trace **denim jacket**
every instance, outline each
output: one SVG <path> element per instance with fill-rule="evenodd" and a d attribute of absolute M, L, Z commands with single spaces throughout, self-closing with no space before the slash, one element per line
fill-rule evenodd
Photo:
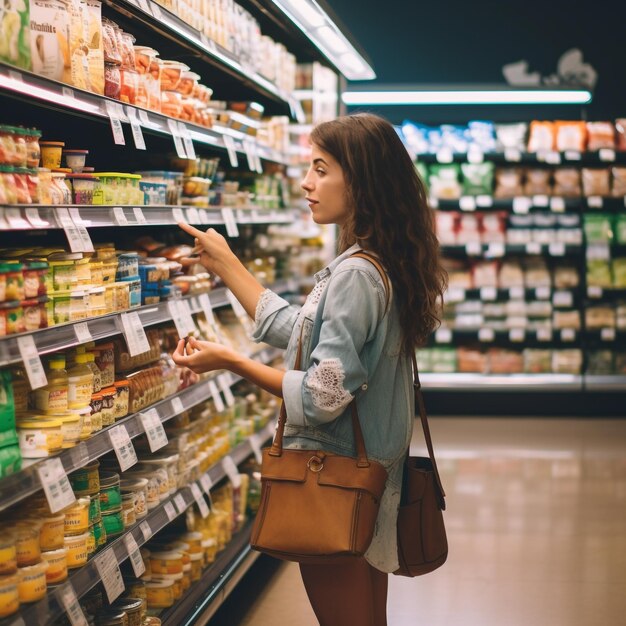
<path fill-rule="evenodd" d="M 402 337 L 396 303 L 391 292 L 388 306 L 383 282 L 378 270 L 366 259 L 349 257 L 359 249 L 355 244 L 315 275 L 316 283 L 302 308 L 292 305 L 269 290 L 262 293 L 256 308 L 254 339 L 286 350 L 285 363 L 294 365 L 300 335 L 302 339 L 302 361 L 284 375 L 282 391 L 287 412 L 285 447 L 322 450 L 356 456 L 349 405 L 355 396 L 368 456 L 384 464 L 389 473 L 386 493 L 383 497 L 373 549 L 380 543 L 380 554 L 369 561 L 383 571 L 392 571 L 397 565 L 395 549 L 395 522 L 399 497 L 402 464 L 411 436 L 414 412 L 410 358 L 401 352 Z"/>

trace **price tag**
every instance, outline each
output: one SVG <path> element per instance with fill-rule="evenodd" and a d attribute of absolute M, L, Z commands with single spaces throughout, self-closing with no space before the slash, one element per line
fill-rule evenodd
<path fill-rule="evenodd" d="M 248 168 L 252 171 L 256 171 L 256 149 L 255 145 L 251 142 L 247 140 L 243 140 L 242 144 L 245 152 L 248 165 Z"/>
<path fill-rule="evenodd" d="M 492 196 L 488 195 L 478 195 L 476 198 L 476 206 L 482 208 L 489 208 L 493 206 L 493 200 Z"/>
<path fill-rule="evenodd" d="M 157 3 L 153 2 L 151 6 L 151 11 L 154 17 L 159 21 L 161 21 L 163 17 L 162 14 L 161 9 Z"/>
<path fill-rule="evenodd" d="M 180 514 L 181 514 L 187 509 L 187 505 L 185 499 L 182 495 L 182 494 L 179 493 L 175 495 L 173 500 L 176 507 L 179 513 Z"/>
<path fill-rule="evenodd" d="M 141 321 L 137 312 L 121 313 L 120 318 L 122 324 L 122 328 L 131 357 L 150 351 L 150 345 Z"/>
<path fill-rule="evenodd" d="M 69 245 L 72 252 L 83 252 L 83 243 L 79 231 L 70 216 L 67 208 L 57 208 L 56 215 L 58 223 L 64 231 L 68 240 Z"/>
<path fill-rule="evenodd" d="M 484 155 L 483 151 L 479 148 L 475 146 L 470 146 L 467 155 L 467 159 L 469 163 L 476 164 L 484 162 Z"/>
<path fill-rule="evenodd" d="M 223 138 L 224 144 L 227 150 L 229 160 L 231 167 L 236 168 L 239 166 L 238 157 L 234 141 L 232 137 L 228 135 L 224 135 Z"/>
<path fill-rule="evenodd" d="M 220 413 L 225 410 L 225 406 L 216 384 L 214 380 L 208 380 L 208 387 L 214 402 L 216 410 Z"/>
<path fill-rule="evenodd" d="M 147 542 L 152 536 L 152 530 L 149 523 L 146 521 L 142 521 L 144 522 L 141 522 L 139 527 L 141 531 L 144 538 L 144 542 Z"/>
<path fill-rule="evenodd" d="M 60 605 L 64 608 L 70 622 L 71 626 L 88 626 L 88 623 L 83 612 L 71 582 L 67 582 L 58 587 L 56 594 L 59 600 Z"/>
<path fill-rule="evenodd" d="M 241 478 L 238 469 L 231 456 L 227 455 L 222 460 L 222 467 L 226 475 L 231 482 L 234 488 L 239 488 L 241 484 Z"/>
<path fill-rule="evenodd" d="M 545 162 L 549 164 L 553 164 L 556 165 L 561 163 L 561 156 L 559 152 L 555 151 L 550 151 L 546 153 L 545 158 Z"/>
<path fill-rule="evenodd" d="M 574 161 L 580 161 L 582 157 L 582 156 L 581 152 L 573 150 L 568 150 L 564 152 L 564 156 L 565 160 Z"/>
<path fill-rule="evenodd" d="M 536 153 L 536 158 L 538 162 L 545 162 L 548 151 L 546 150 L 538 150 Z"/>
<path fill-rule="evenodd" d="M 187 222 L 190 224 L 196 224 L 196 225 L 201 223 L 200 217 L 198 209 L 194 208 L 189 208 L 186 212 Z"/>
<path fill-rule="evenodd" d="M 46 220 L 42 219 L 37 208 L 31 208 L 25 208 L 25 216 L 26 218 L 34 228 L 47 228 L 50 224 Z"/>
<path fill-rule="evenodd" d="M 149 113 L 145 110 L 140 108 L 139 110 L 138 108 L 138 116 L 141 124 L 145 127 L 149 127 L 151 124 L 148 114 Z"/>
<path fill-rule="evenodd" d="M 498 257 L 503 257 L 505 253 L 505 247 L 503 243 L 498 242 L 494 242 L 489 244 L 486 255 L 493 258 Z"/>
<path fill-rule="evenodd" d="M 435 339 L 436 343 L 450 343 L 452 340 L 452 330 L 448 328 L 438 328 L 435 333 Z"/>
<path fill-rule="evenodd" d="M 549 252 L 551 256 L 563 256 L 565 253 L 565 244 L 561 242 L 554 242 L 549 244 Z"/>
<path fill-rule="evenodd" d="M 548 342 L 552 340 L 552 333 L 551 329 L 547 328 L 541 328 L 536 331 L 537 340 L 541 342 Z"/>
<path fill-rule="evenodd" d="M 157 411 L 155 408 L 139 413 L 140 418 L 145 432 L 147 436 L 148 441 L 151 452 L 154 452 L 167 445 L 168 441 L 167 435 Z"/>
<path fill-rule="evenodd" d="M 464 289 L 456 288 L 449 288 L 447 292 L 447 296 L 446 298 L 447 302 L 451 303 L 460 302 L 464 301 L 466 297 L 466 293 Z"/>
<path fill-rule="evenodd" d="M 523 300 L 525 296 L 525 289 L 522 287 L 511 287 L 509 290 L 509 296 L 510 300 L 518 300 L 522 299 Z"/>
<path fill-rule="evenodd" d="M 199 303 L 203 311 L 207 321 L 211 325 L 215 324 L 215 320 L 213 311 L 208 294 L 204 293 L 198 297 Z"/>
<path fill-rule="evenodd" d="M 118 462 L 122 473 L 138 462 L 135 450 L 125 425 L 121 424 L 108 429 L 108 434 L 117 457 Z"/>
<path fill-rule="evenodd" d="M 535 195 L 532 199 L 532 204 L 537 207 L 547 207 L 549 204 L 549 197 L 546 195 Z"/>
<path fill-rule="evenodd" d="M 475 211 L 476 207 L 476 202 L 474 197 L 470 196 L 464 196 L 460 198 L 459 203 L 460 208 L 464 211 Z"/>
<path fill-rule="evenodd" d="M 541 254 L 541 244 L 537 242 L 528 242 L 526 245 L 526 253 L 530 255 L 536 255 Z"/>
<path fill-rule="evenodd" d="M 110 121 L 114 142 L 117 145 L 125 145 L 125 140 L 121 121 L 120 120 L 119 113 L 115 103 L 106 99 L 105 104 L 107 113 Z"/>
<path fill-rule="evenodd" d="M 151 13 L 150 8 L 150 2 L 147 0 L 138 0 L 139 7 L 144 11 L 148 13 Z"/>
<path fill-rule="evenodd" d="M 605 149 L 599 149 L 598 155 L 600 160 L 606 162 L 613 162 L 616 158 L 616 154 L 615 150 L 611 149 Z"/>
<path fill-rule="evenodd" d="M 546 300 L 550 298 L 551 292 L 551 291 L 550 287 L 539 287 L 535 289 L 536 298 L 540 300 Z"/>
<path fill-rule="evenodd" d="M 95 564 L 106 592 L 108 600 L 110 604 L 124 591 L 125 587 L 119 566 L 113 548 L 107 550 L 99 555 L 94 557 Z"/>
<path fill-rule="evenodd" d="M 224 396 L 225 401 L 227 406 L 229 407 L 233 406 L 235 400 L 232 392 L 230 388 L 230 382 L 228 376 L 224 374 L 217 376 L 218 383 L 221 390 Z"/>
<path fill-rule="evenodd" d="M 553 295 L 552 302 L 555 307 L 564 307 L 568 308 L 573 306 L 573 296 L 572 292 L 568 291 L 555 291 Z"/>
<path fill-rule="evenodd" d="M 566 342 L 570 342 L 575 340 L 576 336 L 576 331 L 570 328 L 566 328 L 561 330 L 560 337 L 561 335 L 561 341 Z"/>
<path fill-rule="evenodd" d="M 526 197 L 515 197 L 512 204 L 513 212 L 519 214 L 527 214 L 529 211 L 532 204 L 530 199 Z"/>
<path fill-rule="evenodd" d="M 447 164 L 452 163 L 454 159 L 453 153 L 451 149 L 447 148 L 441 148 L 436 154 L 436 159 L 438 163 Z"/>
<path fill-rule="evenodd" d="M 204 209 L 200 209 L 198 210 L 199 218 L 199 223 L 203 225 L 206 225 L 210 223 L 208 211 Z"/>
<path fill-rule="evenodd" d="M 511 342 L 521 342 L 525 341 L 525 330 L 522 328 L 512 328 L 509 333 L 509 338 Z"/>
<path fill-rule="evenodd" d="M 176 223 L 187 223 L 187 221 L 184 213 L 182 209 L 180 208 L 173 208 L 172 211 L 173 218 Z"/>
<path fill-rule="evenodd" d="M 607 327 L 608 328 L 602 328 L 601 331 L 601 339 L 604 341 L 614 341 L 616 336 L 615 328 L 611 328 Z"/>
<path fill-rule="evenodd" d="M 496 300 L 497 296 L 497 289 L 494 287 L 482 287 L 480 290 L 480 296 L 481 300 L 486 301 L 492 301 Z"/>
<path fill-rule="evenodd" d="M 603 290 L 602 287 L 596 286 L 588 286 L 587 290 L 587 294 L 589 298 L 602 298 L 603 294 Z"/>
<path fill-rule="evenodd" d="M 76 227 L 81 243 L 81 247 L 83 252 L 94 252 L 94 247 L 92 241 L 88 232 L 84 225 L 80 224 L 77 224 Z"/>
<path fill-rule="evenodd" d="M 566 207 L 564 198 L 560 197 L 553 197 L 550 201 L 550 207 L 551 211 L 555 212 L 559 212 L 561 213 L 565 211 Z"/>
<path fill-rule="evenodd" d="M 237 318 L 245 317 L 248 316 L 243 306 L 235 296 L 230 289 L 225 289 L 226 296 Z"/>
<path fill-rule="evenodd" d="M 135 575 L 138 578 L 144 574 L 146 570 L 138 545 L 132 533 L 128 533 L 124 539 L 126 546 Z"/>
<path fill-rule="evenodd" d="M 493 329 L 489 328 L 481 328 L 478 333 L 478 337 L 480 341 L 485 342 L 493 342 L 495 338 L 495 333 Z"/>
<path fill-rule="evenodd" d="M 200 483 L 205 494 L 210 495 L 210 491 L 213 486 L 213 483 L 208 473 L 206 473 L 202 475 L 200 479 Z"/>
<path fill-rule="evenodd" d="M 69 506 L 74 503 L 76 499 L 61 461 L 58 457 L 44 461 L 37 466 L 37 470 L 51 513 L 55 513 Z"/>
<path fill-rule="evenodd" d="M 87 343 L 93 341 L 93 338 L 89 329 L 88 322 L 82 322 L 78 323 L 75 323 L 73 327 L 77 339 L 80 344 Z"/>
<path fill-rule="evenodd" d="M 127 105 L 126 112 L 129 120 L 136 150 L 146 150 L 146 146 L 140 123 L 137 117 L 137 110 L 133 107 Z"/>
<path fill-rule="evenodd" d="M 5 217 L 9 224 L 12 229 L 30 229 L 31 225 L 29 221 L 28 221 L 22 217 L 19 208 L 12 208 L 8 207 L 4 209 Z"/>
<path fill-rule="evenodd" d="M 29 381 L 32 390 L 46 386 L 48 382 L 41 360 L 32 335 L 26 335 L 17 338 L 18 347 Z"/>
<path fill-rule="evenodd" d="M 134 207 L 133 210 L 134 215 L 136 224 L 147 224 L 147 221 L 145 217 L 141 208 L 139 207 Z"/>
<path fill-rule="evenodd" d="M 171 502 L 167 502 L 164 507 L 164 510 L 167 516 L 169 521 L 170 521 L 174 520 L 177 516 L 176 510 Z"/>
<path fill-rule="evenodd" d="M 262 452 L 261 445 L 262 443 L 261 438 L 257 432 L 249 437 L 249 441 L 257 463 L 262 464 Z"/>
<path fill-rule="evenodd" d="M 602 197 L 600 196 L 589 196 L 587 199 L 587 203 L 590 209 L 591 208 L 602 208 L 604 203 Z"/>
<path fill-rule="evenodd" d="M 71 463 L 71 467 L 76 468 L 83 467 L 89 461 L 90 457 L 88 448 L 86 442 L 81 442 L 69 451 L 70 459 Z"/>
<path fill-rule="evenodd" d="M 117 225 L 122 226 L 127 226 L 129 222 L 122 207 L 114 207 L 112 210 L 114 219 Z"/>
<path fill-rule="evenodd" d="M 210 512 L 207 504 L 197 483 L 191 483 L 191 491 L 195 501 L 198 506 L 202 518 L 207 518 Z"/>
<path fill-rule="evenodd" d="M 238 227 L 234 215 L 232 208 L 222 208 L 221 212 L 226 228 L 227 233 L 229 237 L 238 237 L 239 235 Z"/>
<path fill-rule="evenodd" d="M 511 148 L 507 148 L 504 152 L 504 156 L 506 161 L 513 162 L 521 162 L 522 153 L 519 149 Z"/>
<path fill-rule="evenodd" d="M 465 248 L 468 256 L 478 256 L 482 254 L 482 243 L 475 241 L 466 244 Z"/>
<path fill-rule="evenodd" d="M 186 325 L 184 320 L 182 316 L 182 312 L 178 304 L 178 300 L 169 300 L 168 303 L 168 308 L 172 319 L 175 325 L 180 339 L 184 339 L 188 334 Z"/>
<path fill-rule="evenodd" d="M 167 122 L 170 132 L 174 142 L 175 147 L 178 157 L 183 159 L 187 159 L 187 155 L 177 122 L 172 119 L 168 119 Z"/>
<path fill-rule="evenodd" d="M 190 304 L 188 300 L 178 300 L 177 302 L 181 318 L 186 329 L 188 334 L 197 332 L 197 328 L 191 311 Z"/>
<path fill-rule="evenodd" d="M 185 150 L 188 159 L 194 160 L 196 159 L 196 155 L 190 131 L 187 127 L 183 122 L 179 122 L 179 133 L 182 138 L 184 145 Z"/>

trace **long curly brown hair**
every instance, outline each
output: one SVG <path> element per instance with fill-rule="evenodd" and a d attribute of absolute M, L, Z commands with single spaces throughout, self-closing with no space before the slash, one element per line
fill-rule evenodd
<path fill-rule="evenodd" d="M 407 354 L 425 343 L 428 337 L 438 325 L 444 291 L 447 285 L 447 275 L 440 262 L 439 245 L 435 231 L 434 213 L 428 204 L 426 189 L 417 172 L 408 153 L 392 125 L 382 118 L 372 114 L 361 113 L 342 117 L 317 125 L 310 135 L 311 142 L 332 156 L 341 166 L 347 188 L 350 216 L 342 226 L 339 237 L 339 248 L 342 252 L 355 243 L 379 256 L 386 268 L 395 293 L 403 335 L 403 347 Z"/>

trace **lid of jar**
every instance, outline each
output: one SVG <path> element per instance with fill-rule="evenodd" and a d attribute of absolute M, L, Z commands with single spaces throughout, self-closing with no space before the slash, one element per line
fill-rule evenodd
<path fill-rule="evenodd" d="M 59 141 L 47 141 L 43 140 L 45 141 L 40 141 L 40 146 L 49 147 L 59 147 L 63 148 L 65 146 L 65 142 Z"/>
<path fill-rule="evenodd" d="M 59 370 L 65 368 L 66 360 L 64 355 L 55 355 L 50 357 L 48 361 L 48 366 L 52 369 Z"/>
<path fill-rule="evenodd" d="M 116 381 L 114 382 L 114 386 L 116 389 L 119 388 L 129 387 L 130 383 L 126 380 L 119 380 L 121 381 Z"/>
<path fill-rule="evenodd" d="M 23 264 L 18 260 L 8 259 L 2 261 L 3 265 L 4 265 L 8 266 L 8 271 L 13 272 L 18 271 L 23 269 Z"/>
<path fill-rule="evenodd" d="M 69 422 L 77 422 L 80 420 L 81 416 L 80 414 L 68 413 L 67 414 L 59 415 L 55 415 L 54 418 L 59 420 L 64 424 L 65 424 Z"/>
<path fill-rule="evenodd" d="M 89 154 L 89 150 L 85 149 L 64 149 L 62 154 Z"/>
<path fill-rule="evenodd" d="M 181 560 L 183 556 L 181 552 L 175 551 L 162 551 L 160 552 L 155 552 L 151 553 L 150 558 L 158 560 Z"/>
<path fill-rule="evenodd" d="M 88 539 L 90 535 L 89 531 L 78 535 L 65 535 L 64 540 L 65 545 L 70 544 L 77 542 L 82 542 Z"/>
<path fill-rule="evenodd" d="M 129 491 L 142 490 L 147 486 L 149 482 L 147 478 L 122 478 L 120 481 L 120 487 L 122 491 Z"/>
<path fill-rule="evenodd" d="M 16 425 L 18 429 L 42 429 L 51 428 L 59 429 L 63 426 L 61 420 L 42 416 L 33 416 L 23 419 L 16 418 Z"/>
<path fill-rule="evenodd" d="M 95 360 L 93 356 L 93 355 L 85 353 L 76 353 L 75 358 L 76 363 L 83 364 L 85 364 L 91 362 Z"/>
<path fill-rule="evenodd" d="M 105 471 L 99 471 L 100 479 L 100 483 L 101 487 L 105 486 L 111 486 L 117 484 L 120 480 L 120 476 L 118 473 Z"/>
<path fill-rule="evenodd" d="M 117 172 L 100 172 L 92 174 L 95 175 L 93 176 L 104 178 L 111 178 L 124 177 L 125 175 L 121 173 Z"/>
<path fill-rule="evenodd" d="M 164 65 L 172 67 L 181 68 L 181 70 L 186 71 L 190 70 L 190 67 L 183 63 L 179 61 L 173 60 L 165 60 L 164 58 L 163 63 Z"/>
<path fill-rule="evenodd" d="M 171 587 L 175 584 L 173 579 L 154 578 L 151 580 L 146 580 L 146 587 L 153 589 L 166 589 Z"/>
<path fill-rule="evenodd" d="M 97 626 L 122 626 L 127 623 L 127 619 L 126 612 L 118 610 L 111 611 L 99 612 L 96 617 L 96 622 Z"/>
<path fill-rule="evenodd" d="M 180 536 L 184 539 L 186 539 L 194 541 L 201 541 L 203 537 L 203 536 L 201 532 L 194 531 L 196 532 L 191 531 L 191 532 L 184 533 L 184 534 Z"/>
<path fill-rule="evenodd" d="M 26 577 L 35 575 L 39 574 L 43 574 L 47 571 L 49 567 L 49 563 L 45 560 L 33 565 L 19 568 L 18 573 L 22 579 L 22 580 Z"/>
<path fill-rule="evenodd" d="M 65 177 L 68 179 L 74 179 L 83 180 L 96 181 L 97 179 L 94 175 L 87 173 L 72 173 L 74 174 L 69 174 Z"/>
<path fill-rule="evenodd" d="M 153 580 L 161 580 L 172 581 L 172 582 L 183 579 L 184 575 L 181 571 L 180 573 L 170 574 L 162 574 L 154 575 L 153 573 Z"/>
<path fill-rule="evenodd" d="M 133 611 L 141 609 L 144 600 L 130 597 L 128 598 L 120 598 L 114 601 L 112 605 L 113 608 L 128 611 L 128 610 Z"/>

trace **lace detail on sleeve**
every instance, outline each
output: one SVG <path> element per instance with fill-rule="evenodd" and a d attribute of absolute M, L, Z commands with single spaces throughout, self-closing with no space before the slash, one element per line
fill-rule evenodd
<path fill-rule="evenodd" d="M 260 294 L 255 311 L 255 323 L 258 327 L 262 319 L 264 311 L 268 304 L 273 298 L 274 294 L 271 290 L 266 289 Z"/>
<path fill-rule="evenodd" d="M 345 373 L 341 361 L 336 358 L 322 360 L 308 377 L 307 381 L 307 385 L 311 394 L 313 404 L 320 409 L 329 411 L 333 411 L 345 405 L 352 399 L 352 395 L 343 387 L 343 382 L 345 378 Z"/>

